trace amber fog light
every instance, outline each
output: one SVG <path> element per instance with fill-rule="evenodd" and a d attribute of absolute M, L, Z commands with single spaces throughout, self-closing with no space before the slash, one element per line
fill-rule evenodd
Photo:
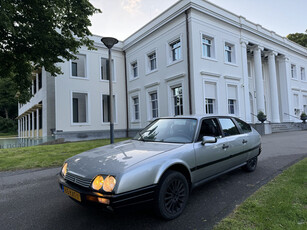
<path fill-rule="evenodd" d="M 62 171 L 61 172 L 63 177 L 65 177 L 67 173 L 67 168 L 68 164 L 66 163 L 65 162 L 62 168 Z"/>
<path fill-rule="evenodd" d="M 105 179 L 103 186 L 103 190 L 107 192 L 112 192 L 116 184 L 116 179 L 112 176 L 107 176 Z"/>
<path fill-rule="evenodd" d="M 102 187 L 104 183 L 104 178 L 100 175 L 96 176 L 96 177 L 92 183 L 91 187 L 95 190 L 100 190 Z"/>

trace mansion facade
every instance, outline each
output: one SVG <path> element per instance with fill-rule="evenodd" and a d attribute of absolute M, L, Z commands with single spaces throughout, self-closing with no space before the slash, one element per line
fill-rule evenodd
<path fill-rule="evenodd" d="M 307 113 L 307 81 L 306 77 L 307 59 L 307 49 L 271 31 L 204 0 L 183 0 L 178 2 L 129 37 L 112 48 L 113 88 L 115 132 L 116 137 L 132 135 L 158 117 L 195 114 L 233 115 L 253 124 L 258 122 L 256 115 L 260 110 L 266 114 L 268 124 L 276 124 L 300 122 L 299 116 L 303 112 Z M 33 76 L 32 99 L 26 105 L 19 105 L 18 127 L 19 137 L 34 137 L 54 135 L 68 139 L 109 138 L 109 107 L 108 50 L 101 42 L 101 36 L 92 36 L 97 50 L 87 50 L 85 46 L 80 48 L 77 59 L 58 64 L 64 73 L 54 78 L 43 69 Z"/>

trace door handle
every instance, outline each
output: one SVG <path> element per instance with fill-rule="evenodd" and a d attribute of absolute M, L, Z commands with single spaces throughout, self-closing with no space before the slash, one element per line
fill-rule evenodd
<path fill-rule="evenodd" d="M 229 148 L 229 145 L 223 144 L 222 148 L 225 150 L 225 149 Z"/>
<path fill-rule="evenodd" d="M 247 140 L 243 139 L 242 143 L 245 144 L 248 142 Z"/>

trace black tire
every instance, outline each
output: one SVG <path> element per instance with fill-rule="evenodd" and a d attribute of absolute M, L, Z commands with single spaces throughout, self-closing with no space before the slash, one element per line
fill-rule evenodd
<path fill-rule="evenodd" d="M 252 172 L 255 171 L 255 170 L 257 166 L 258 157 L 254 157 L 252 158 L 245 163 L 247 164 L 243 166 L 243 169 L 248 172 Z"/>
<path fill-rule="evenodd" d="M 167 220 L 171 220 L 176 218 L 181 215 L 187 203 L 189 195 L 189 186 L 187 180 L 184 175 L 176 171 L 167 171 L 163 176 L 160 181 L 157 188 L 155 196 L 155 209 L 157 214 L 163 218 Z"/>

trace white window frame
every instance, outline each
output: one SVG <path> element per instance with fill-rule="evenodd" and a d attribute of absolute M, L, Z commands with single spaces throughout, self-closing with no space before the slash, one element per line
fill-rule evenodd
<path fill-rule="evenodd" d="M 155 72 L 158 71 L 158 62 L 157 53 L 157 49 L 155 49 L 151 50 L 152 51 L 146 53 L 145 57 L 146 69 L 146 74 L 150 74 Z M 151 69 L 151 61 L 150 56 L 155 53 L 155 59 L 156 67 L 155 69 Z"/>
<path fill-rule="evenodd" d="M 134 80 L 139 78 L 139 69 L 138 60 L 135 60 L 131 62 L 130 65 L 130 80 Z M 134 75 L 135 71 L 134 73 L 135 68 L 134 66 L 136 63 L 136 76 L 134 76 Z"/>
<path fill-rule="evenodd" d="M 205 104 L 204 113 L 207 114 L 215 114 L 216 106 L 216 99 L 210 98 L 205 98 Z M 212 105 L 212 107 L 213 113 L 207 113 L 207 107 L 208 105 L 208 109 L 209 111 L 209 106 Z M 212 100 L 212 103 L 208 103 L 210 102 L 207 100 Z"/>
<path fill-rule="evenodd" d="M 201 38 L 200 36 L 201 46 L 201 57 L 204 59 L 210 60 L 217 61 L 216 56 L 216 47 L 215 36 L 210 35 L 206 33 L 201 32 Z M 204 47 L 205 45 L 203 41 L 204 38 L 211 41 L 210 50 L 211 55 L 210 57 L 205 55 L 204 51 Z"/>
<path fill-rule="evenodd" d="M 140 123 L 141 121 L 141 112 L 140 108 L 141 102 L 140 92 L 135 92 L 137 93 L 130 94 L 129 99 L 130 97 L 130 119 L 131 123 Z M 137 97 L 139 100 L 139 119 L 135 119 L 135 114 L 134 101 L 133 99 Z"/>
<path fill-rule="evenodd" d="M 181 35 L 173 38 L 168 41 L 166 47 L 167 45 L 167 50 L 168 50 L 167 54 L 168 66 L 175 64 L 183 60 L 183 45 L 182 40 L 183 42 L 182 35 Z M 177 42 L 181 43 L 180 44 L 179 48 L 180 50 L 179 54 L 179 58 L 175 60 L 173 58 L 173 50 L 172 45 L 176 43 Z"/>
<path fill-rule="evenodd" d="M 181 85 L 182 89 L 182 96 L 183 110 L 183 114 L 185 114 L 185 108 L 186 103 L 185 98 L 185 88 L 183 80 L 171 80 L 173 81 L 169 81 L 168 85 L 167 83 L 168 93 L 168 115 L 171 116 L 175 116 L 175 113 L 173 99 L 173 88 L 180 87 Z"/>
<path fill-rule="evenodd" d="M 297 76 L 296 65 L 295 64 L 291 64 L 290 68 L 291 74 L 291 79 L 297 80 Z"/>
<path fill-rule="evenodd" d="M 109 80 L 106 80 L 102 79 L 102 75 L 101 68 L 102 67 L 101 64 L 101 59 L 103 58 L 108 60 L 108 57 L 104 56 L 100 56 L 99 59 L 99 80 L 102 82 L 109 82 Z M 116 82 L 116 64 L 114 59 L 112 59 L 114 72 L 113 73 L 113 82 Z"/>
<path fill-rule="evenodd" d="M 236 53 L 237 55 L 236 49 L 236 45 L 233 43 L 226 41 L 224 41 L 224 49 L 223 47 L 224 53 L 224 61 L 226 64 L 235 65 L 236 65 L 237 61 L 236 60 Z M 230 52 L 226 50 L 226 46 L 230 47 L 231 49 L 231 59 L 230 63 L 228 60 L 228 55 L 226 55 L 226 53 Z"/>
<path fill-rule="evenodd" d="M 239 80 L 235 81 L 237 80 L 230 80 L 226 81 L 226 88 L 227 104 L 227 112 L 229 115 L 233 115 L 238 116 L 240 115 L 240 99 L 241 101 L 240 92 L 240 87 L 239 87 L 240 85 Z M 235 99 L 236 103 L 235 108 L 235 114 L 229 114 L 228 109 L 228 100 L 232 98 L 229 98 L 228 91 L 228 86 L 235 86 L 236 88 L 236 94 L 237 98 Z M 254 105 L 254 100 L 253 103 Z"/>
<path fill-rule="evenodd" d="M 159 117 L 160 117 L 160 109 L 159 92 L 159 88 L 157 87 L 153 87 L 146 90 L 147 111 L 147 120 L 150 121 L 151 121 Z M 158 117 L 155 117 L 155 118 L 151 115 L 153 115 L 152 111 L 152 107 L 151 94 L 152 94 L 155 93 L 157 94 L 157 102 L 158 108 L 157 106 Z"/>
<path fill-rule="evenodd" d="M 109 122 L 104 122 L 103 119 L 103 104 L 102 99 L 103 101 L 103 95 L 105 95 L 109 96 L 109 94 L 105 93 L 100 93 L 100 97 L 101 111 L 100 109 L 101 115 L 101 124 L 105 124 L 109 125 L 111 123 Z M 112 102 L 114 102 L 113 107 L 114 105 L 113 109 L 114 107 L 115 113 L 113 114 L 114 116 L 114 124 L 118 124 L 117 113 L 118 113 L 117 106 L 117 96 L 114 92 L 113 95 L 113 96 L 115 100 Z"/>
<path fill-rule="evenodd" d="M 217 115 L 219 110 L 218 105 L 218 99 L 219 101 L 218 94 L 218 81 L 212 79 L 207 77 L 206 77 L 204 78 L 203 79 L 203 106 L 204 104 L 203 111 L 206 115 L 207 114 L 206 111 L 207 99 L 213 99 L 214 101 L 213 109 L 213 113 L 211 114 Z M 206 95 L 205 89 L 206 83 L 213 84 L 215 84 L 216 90 L 216 98 L 207 98 Z M 212 113 L 207 113 L 210 114 Z"/>
<path fill-rule="evenodd" d="M 301 67 L 300 70 L 301 79 L 302 81 L 306 81 L 306 72 L 305 67 Z"/>
<path fill-rule="evenodd" d="M 72 75 L 72 62 L 75 62 L 75 60 L 70 60 L 69 62 L 70 74 L 70 78 L 74 79 L 87 80 L 89 79 L 88 69 L 88 65 L 87 58 L 88 60 L 87 54 L 81 53 L 76 54 L 79 55 L 85 56 L 84 62 L 84 66 L 85 70 L 84 71 L 85 77 L 75 76 Z"/>
<path fill-rule="evenodd" d="M 90 93 L 88 91 L 84 91 L 73 90 L 71 91 L 70 92 L 71 95 L 70 98 L 71 121 L 71 126 L 87 126 L 91 124 L 91 118 L 90 101 Z M 86 112 L 87 122 L 77 123 L 73 122 L 73 93 L 78 93 L 87 94 L 87 110 Z"/>

